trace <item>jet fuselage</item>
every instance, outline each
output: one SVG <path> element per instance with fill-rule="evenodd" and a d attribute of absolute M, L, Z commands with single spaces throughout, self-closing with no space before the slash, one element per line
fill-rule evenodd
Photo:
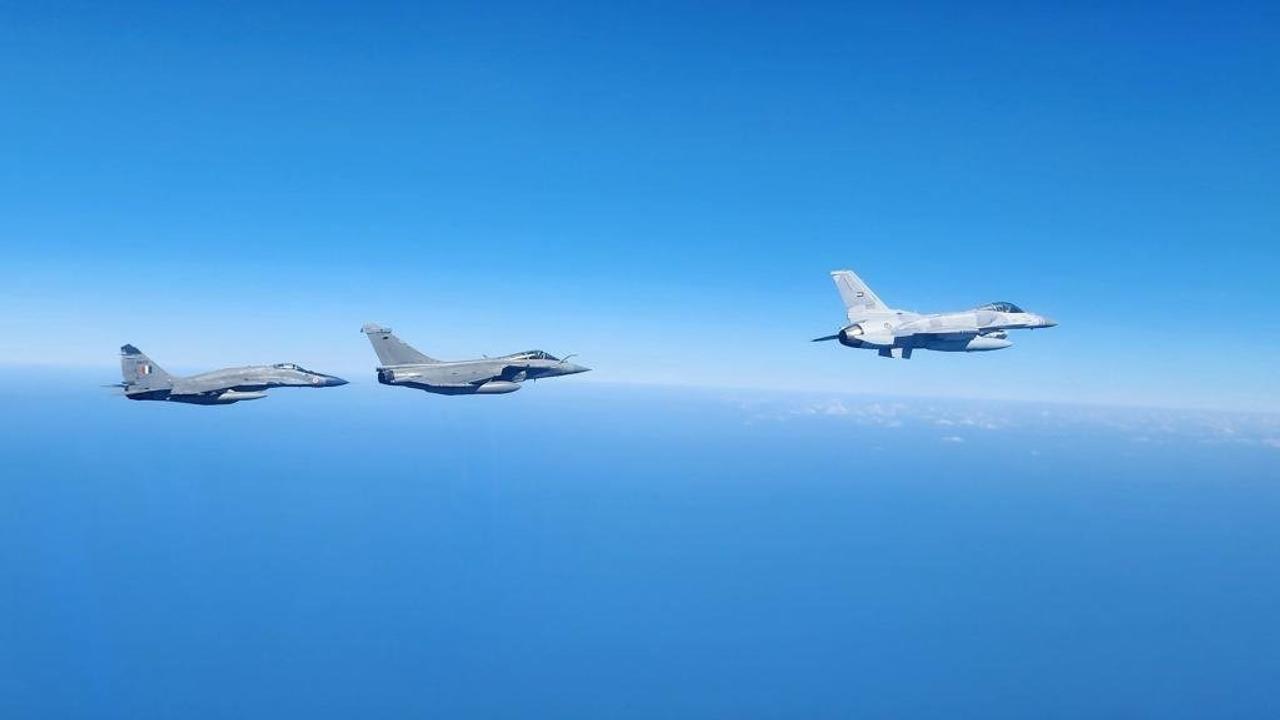
<path fill-rule="evenodd" d="M 983 352 L 1003 349 L 1012 346 L 1007 330 L 1054 327 L 1057 323 L 1043 316 L 1028 312 L 1012 303 L 998 302 L 959 312 L 925 314 L 888 308 L 853 271 L 843 270 L 831 273 L 846 308 L 847 323 L 836 334 L 814 339 L 818 341 L 835 340 L 848 347 L 877 350 L 881 356 L 909 359 L 913 350 L 922 349 L 946 352 Z"/>

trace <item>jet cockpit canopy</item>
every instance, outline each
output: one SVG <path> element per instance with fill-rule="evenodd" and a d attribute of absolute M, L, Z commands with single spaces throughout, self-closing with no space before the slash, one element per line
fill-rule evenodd
<path fill-rule="evenodd" d="M 531 350 L 514 354 L 511 358 L 522 360 L 542 360 L 559 361 L 559 358 L 540 350 Z"/>
<path fill-rule="evenodd" d="M 1004 301 L 1000 301 L 986 304 L 975 309 L 980 310 L 985 310 L 1006 313 L 1024 313 L 1025 311 L 1018 306 L 1010 302 Z"/>

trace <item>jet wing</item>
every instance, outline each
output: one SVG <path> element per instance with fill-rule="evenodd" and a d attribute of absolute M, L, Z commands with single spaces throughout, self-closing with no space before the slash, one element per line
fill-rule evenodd
<path fill-rule="evenodd" d="M 413 368 L 413 375 L 417 377 L 419 382 L 427 385 L 464 387 L 470 384 L 479 385 L 495 378 L 502 368 L 504 364 L 487 361 L 469 361 L 417 366 Z"/>
<path fill-rule="evenodd" d="M 957 322 L 947 318 L 930 317 L 912 321 L 893 327 L 893 334 L 898 337 L 906 337 L 910 336 L 943 340 L 959 340 L 968 339 L 980 333 L 980 329 L 967 322 Z"/>
<path fill-rule="evenodd" d="M 236 389 L 237 382 L 229 382 L 225 379 L 203 378 L 199 376 L 193 376 L 175 381 L 172 390 L 173 394 L 197 396 L 202 395 L 215 396 L 223 392 Z"/>
<path fill-rule="evenodd" d="M 899 337 L 907 336 L 927 338 L 942 340 L 967 340 L 981 334 L 979 331 L 946 331 L 918 332 L 898 333 Z"/>

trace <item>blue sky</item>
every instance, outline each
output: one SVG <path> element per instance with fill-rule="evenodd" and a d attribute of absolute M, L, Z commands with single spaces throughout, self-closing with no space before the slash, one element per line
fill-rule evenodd
<path fill-rule="evenodd" d="M 0 9 L 0 247 L 0 364 L 113 365 L 116 347 L 133 341 L 173 370 L 286 359 L 341 373 L 368 373 L 373 357 L 356 329 L 368 319 L 388 324 L 428 353 L 449 357 L 544 347 L 598 368 L 582 382 L 638 382 L 1261 409 L 1280 408 L 1280 298 L 1274 288 L 1280 226 L 1280 21 L 1274 4 L 1092 8 L 919 5 L 874 9 L 822 4 L 755 5 L 441 4 L 62 5 L 43 2 Z M 926 355 L 901 364 L 805 340 L 834 330 L 842 313 L 825 271 L 853 266 L 893 305 L 932 311 L 1006 298 L 1059 319 L 1060 328 L 1018 336 L 1014 350 L 978 356 Z"/>

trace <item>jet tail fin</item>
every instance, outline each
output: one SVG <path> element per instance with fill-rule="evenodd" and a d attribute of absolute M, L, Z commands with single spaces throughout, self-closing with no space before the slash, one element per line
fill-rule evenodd
<path fill-rule="evenodd" d="M 129 343 L 121 347 L 121 362 L 123 382 L 127 390 L 136 389 L 141 389 L 145 390 L 171 388 L 173 383 L 170 375 L 136 347 Z"/>
<path fill-rule="evenodd" d="M 386 366 L 416 364 L 432 364 L 440 361 L 425 355 L 407 344 L 392 333 L 391 329 L 372 324 L 367 324 L 362 327 L 362 331 L 367 335 L 382 365 Z"/>
<path fill-rule="evenodd" d="M 889 312 L 889 309 L 871 289 L 853 272 L 849 270 L 838 270 L 830 273 L 845 306 L 849 320 L 854 321 L 867 315 L 879 312 Z"/>

